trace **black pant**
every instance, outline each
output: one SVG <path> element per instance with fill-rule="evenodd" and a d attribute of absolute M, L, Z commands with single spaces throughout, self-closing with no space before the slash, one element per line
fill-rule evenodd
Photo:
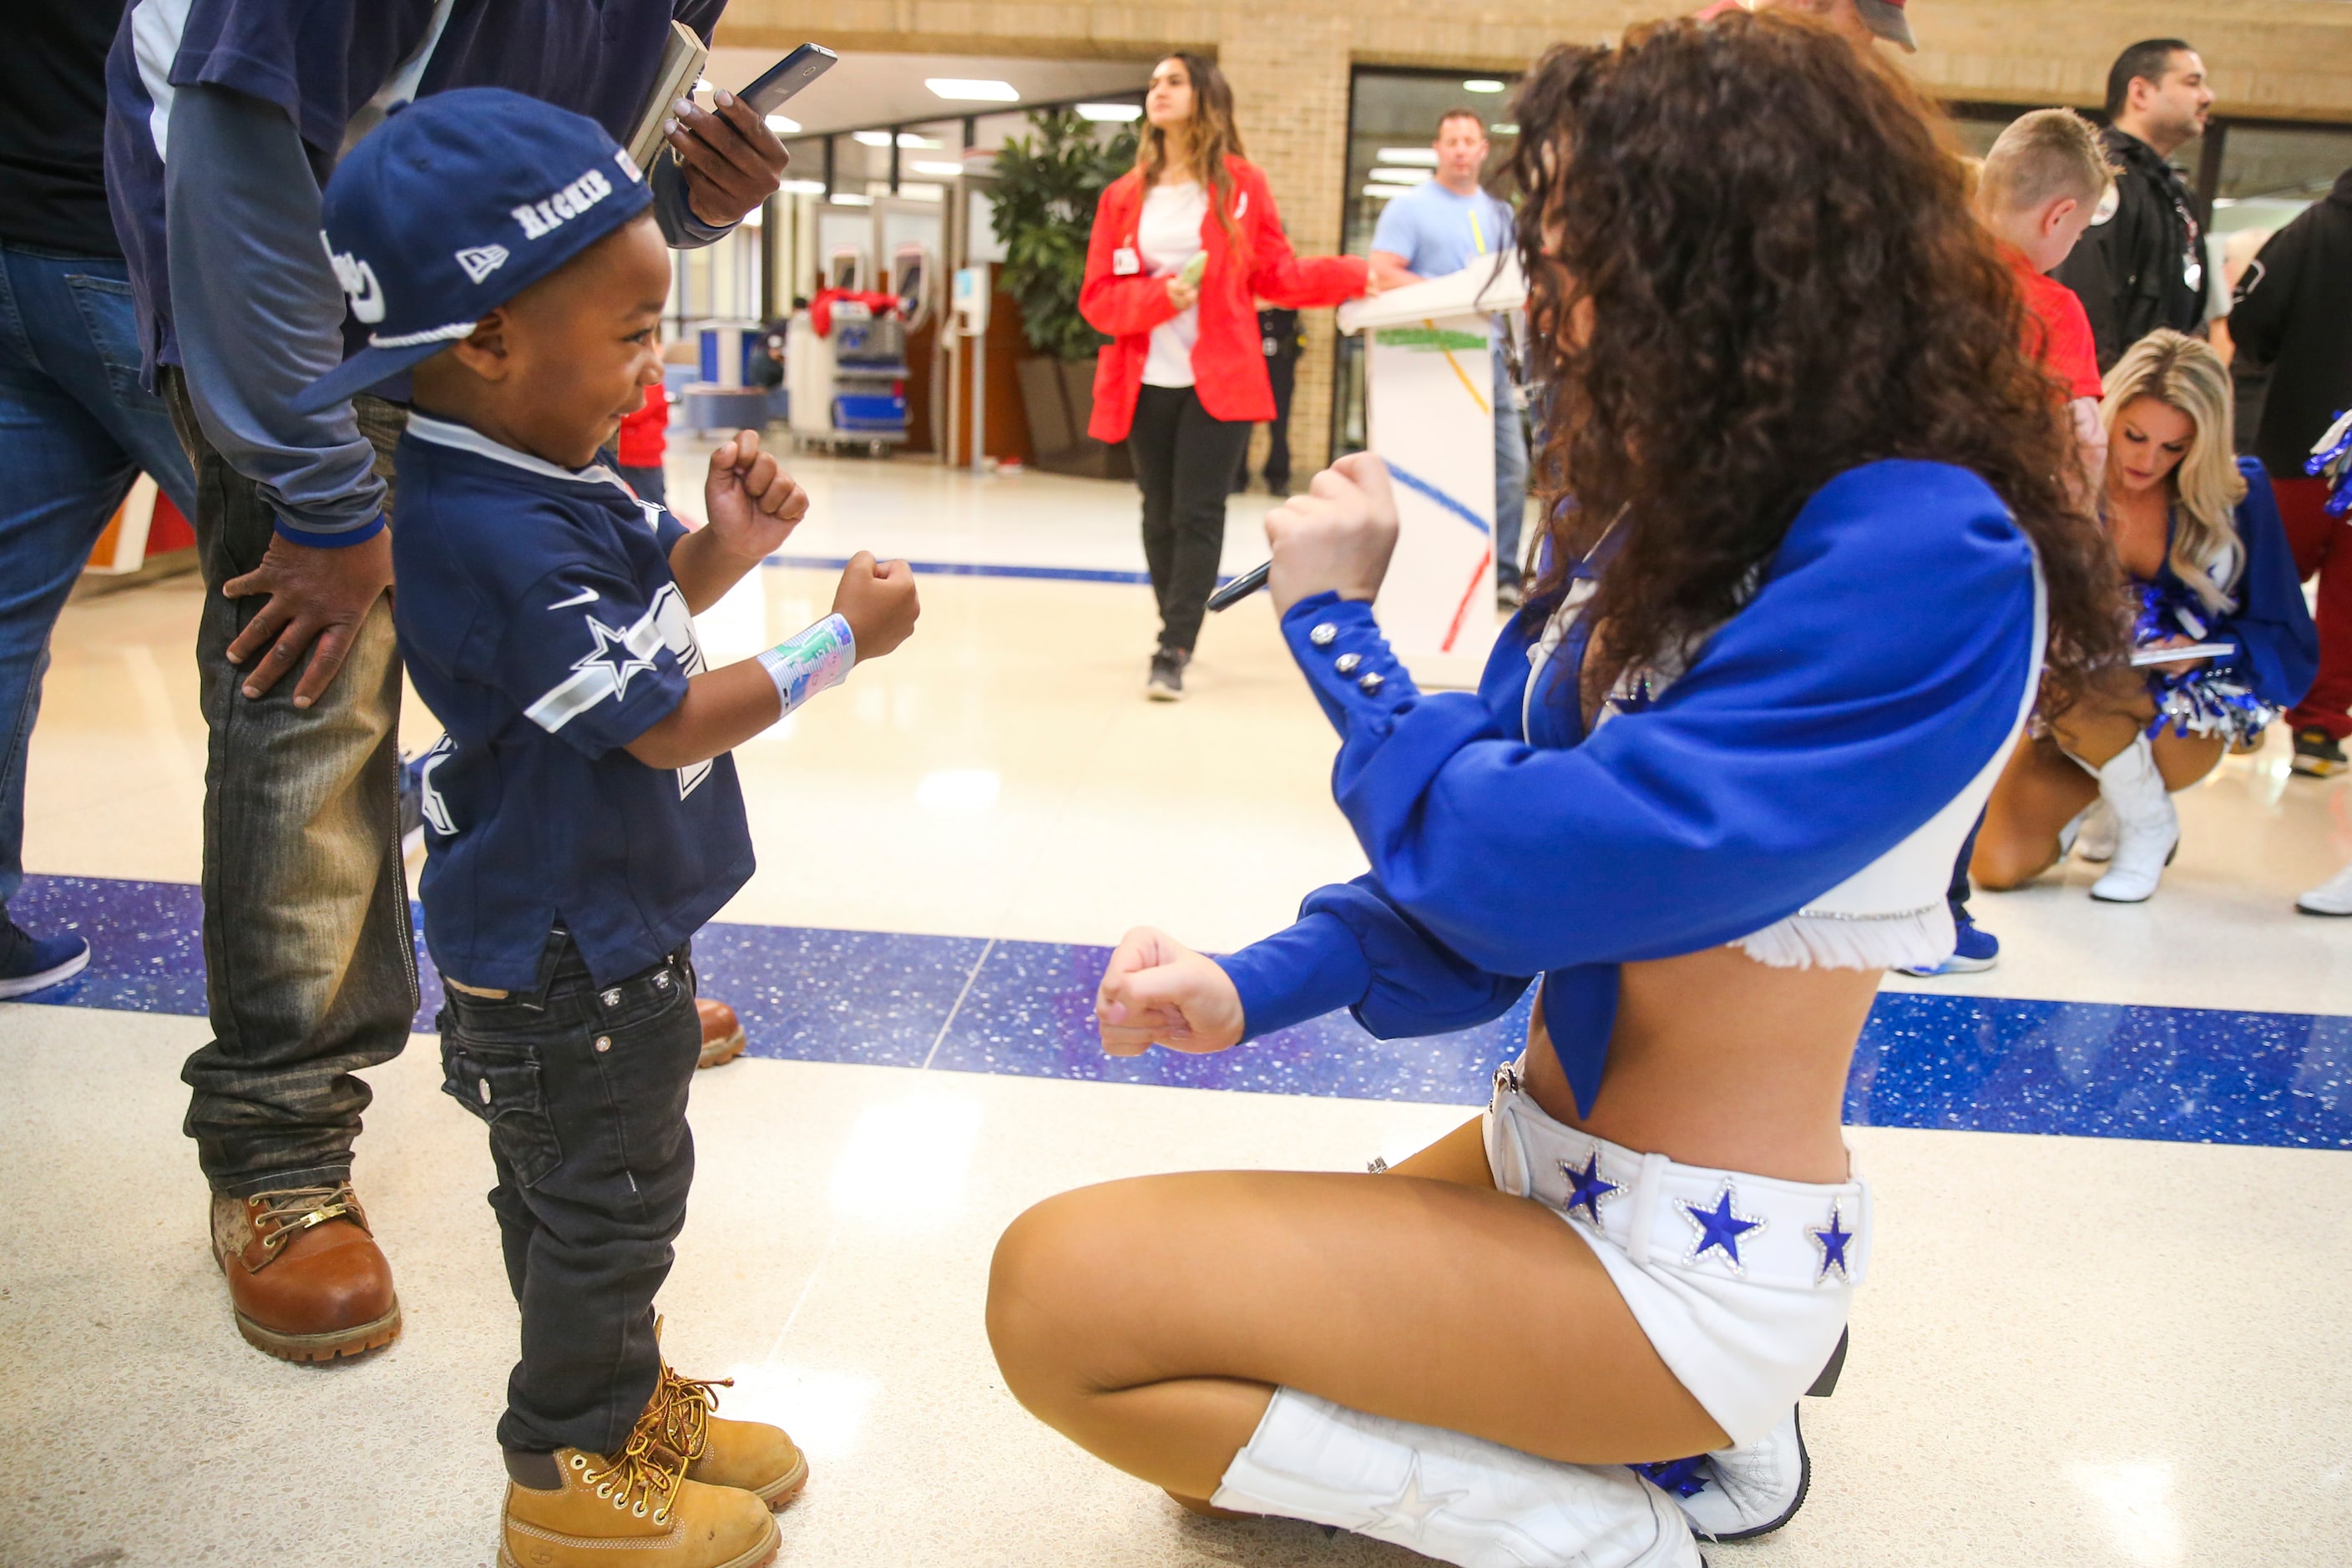
<path fill-rule="evenodd" d="M 1288 423 L 1295 389 L 1297 360 L 1292 357 L 1279 356 L 1269 359 L 1266 366 L 1275 405 L 1275 417 L 1269 426 L 1269 443 L 1263 476 L 1270 490 L 1286 490 L 1291 475 Z"/>
<path fill-rule="evenodd" d="M 1268 357 L 1266 366 L 1276 413 L 1268 427 L 1269 441 L 1262 474 L 1270 493 L 1287 492 L 1291 472 L 1288 430 L 1288 419 L 1296 384 L 1296 361 L 1295 357 Z M 1237 468 L 1233 491 L 1240 493 L 1247 489 L 1249 476 L 1245 447 Z"/>
<path fill-rule="evenodd" d="M 1247 421 L 1222 421 L 1206 413 L 1192 387 L 1173 388 L 1142 385 L 1129 441 L 1142 495 L 1142 541 L 1162 623 L 1160 646 L 1187 653 L 1194 647 L 1221 560 L 1226 499 L 1232 478 L 1245 455 L 1251 426 Z"/>
<path fill-rule="evenodd" d="M 551 937 L 539 991 L 490 1000 L 451 989 L 440 1018 L 446 1092 L 487 1122 L 499 1184 L 488 1195 L 499 1225 L 506 1266 L 521 1316 L 521 1358 L 513 1370 L 497 1437 L 506 1448 L 543 1453 L 567 1447 L 605 1456 L 619 1450 L 656 1387 L 659 1361 L 651 1304 L 671 1265 L 695 1164 L 686 1106 L 701 1045 L 693 973 L 686 949 L 661 964 L 600 989 L 567 934 Z"/>

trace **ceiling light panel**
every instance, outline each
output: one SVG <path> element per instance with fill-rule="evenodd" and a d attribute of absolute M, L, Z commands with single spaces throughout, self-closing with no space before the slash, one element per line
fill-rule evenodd
<path fill-rule="evenodd" d="M 936 96 L 944 100 L 968 101 L 1018 102 L 1021 95 L 1010 83 L 996 79 L 931 78 L 925 79 L 925 87 Z"/>

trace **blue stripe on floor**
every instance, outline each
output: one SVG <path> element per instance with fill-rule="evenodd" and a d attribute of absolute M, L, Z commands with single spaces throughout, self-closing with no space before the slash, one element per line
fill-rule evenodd
<path fill-rule="evenodd" d="M 1452 1035 L 1381 1043 L 1339 1013 L 1219 1055 L 1106 1058 L 1096 1045 L 1091 1003 L 1108 950 L 1077 945 L 717 923 L 697 938 L 697 959 L 707 994 L 730 1001 L 744 1019 L 752 1056 L 1088 1080 L 1462 1105 L 1483 1102 L 1493 1067 L 1515 1053 L 1525 1036 L 1528 1001 L 1494 1024 Z M 2352 1148 L 2352 1017 L 1889 993 L 1879 996 L 1855 1057 L 1844 1109 L 1853 1124 L 2279 1146 Z M 199 1016 L 205 1012 L 198 889 L 185 884 L 35 876 L 11 902 L 10 914 L 35 931 L 78 926 L 94 943 L 89 972 L 26 1002 Z M 423 1001 L 415 1026 L 430 1030 L 441 987 L 420 952 Z"/>

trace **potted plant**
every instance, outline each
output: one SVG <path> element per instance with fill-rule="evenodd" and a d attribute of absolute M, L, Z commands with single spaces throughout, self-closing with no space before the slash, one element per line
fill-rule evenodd
<path fill-rule="evenodd" d="M 1034 354 L 1016 367 L 1037 467 L 1055 471 L 1118 479 L 1132 477 L 1124 447 L 1108 446 L 1087 436 L 1097 350 L 1108 340 L 1083 319 L 1077 308 L 1090 228 L 1100 191 L 1134 163 L 1136 132 L 1124 126 L 1107 141 L 1099 139 L 1099 125 L 1066 110 L 1031 111 L 1032 136 L 1008 141 L 996 158 L 992 231 L 1006 251 L 1002 285 L 1019 302 L 1024 336 Z"/>

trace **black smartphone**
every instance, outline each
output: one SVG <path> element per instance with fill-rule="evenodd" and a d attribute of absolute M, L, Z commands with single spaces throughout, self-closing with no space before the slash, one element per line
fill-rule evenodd
<path fill-rule="evenodd" d="M 772 112 L 835 65 L 839 58 L 835 53 L 812 42 L 798 47 L 737 95 L 762 117 Z"/>

